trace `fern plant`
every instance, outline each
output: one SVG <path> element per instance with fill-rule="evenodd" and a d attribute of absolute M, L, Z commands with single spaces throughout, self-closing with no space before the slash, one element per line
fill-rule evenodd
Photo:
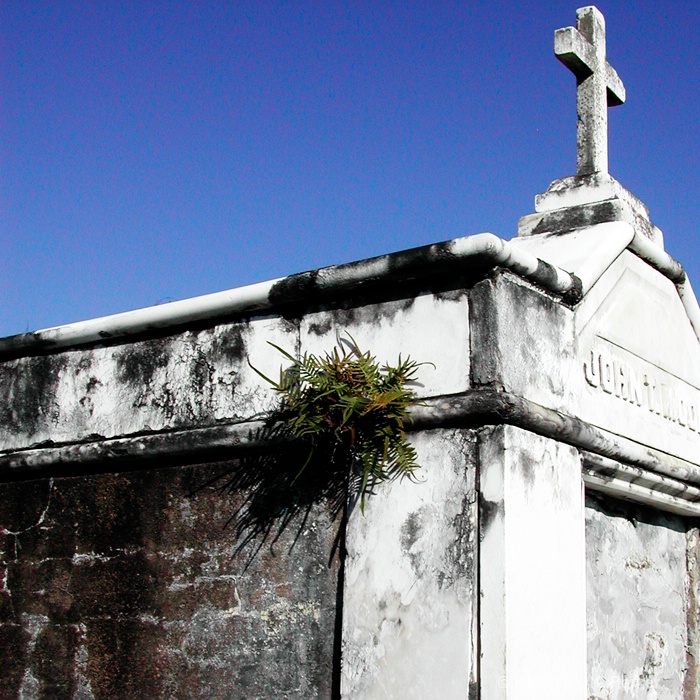
<path fill-rule="evenodd" d="M 298 359 L 277 345 L 269 343 L 292 363 L 287 368 L 280 368 L 279 381 L 274 381 L 250 365 L 281 397 L 281 417 L 292 435 L 310 446 L 302 472 L 314 457 L 339 461 L 348 469 L 348 482 L 356 484 L 361 500 L 361 509 L 364 514 L 365 497 L 371 493 L 377 483 L 403 476 L 412 478 L 419 467 L 416 451 L 406 438 L 405 424 L 410 406 L 417 402 L 413 388 L 418 368 L 424 364 L 399 356 L 397 366 L 382 365 L 368 352 L 362 352 L 352 338 L 342 339 L 331 352 L 322 356 L 306 353 Z"/>

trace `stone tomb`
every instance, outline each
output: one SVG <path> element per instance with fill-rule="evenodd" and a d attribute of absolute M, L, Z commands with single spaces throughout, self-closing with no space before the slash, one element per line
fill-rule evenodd
<path fill-rule="evenodd" d="M 608 174 L 598 86 L 595 99 L 579 95 L 580 116 L 594 100 L 598 124 L 579 131 L 579 173 L 553 183 L 510 241 L 482 234 L 194 299 L 0 340 L 0 531 L 2 547 L 0 626 L 5 697 L 493 698 L 620 699 L 700 697 L 698 630 L 700 618 L 700 311 L 682 267 L 663 251 L 663 239 L 643 205 Z M 333 484 L 300 492 L 284 479 L 295 447 L 266 432 L 265 419 L 276 397 L 250 365 L 275 376 L 283 359 L 268 342 L 297 353 L 330 351 L 344 333 L 390 364 L 400 355 L 431 363 L 420 368 L 420 405 L 414 407 L 409 431 L 422 465 L 418 480 L 381 484 L 360 513 Z M 582 84 L 601 69 L 610 81 L 604 50 L 585 48 L 605 40 L 602 15 L 585 7 L 555 46 Z"/>

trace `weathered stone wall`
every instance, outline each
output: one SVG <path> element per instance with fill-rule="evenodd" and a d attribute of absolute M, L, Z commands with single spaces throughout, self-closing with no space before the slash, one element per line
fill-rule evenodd
<path fill-rule="evenodd" d="M 476 438 L 474 430 L 436 430 L 412 436 L 423 467 L 417 474 L 417 484 L 406 479 L 383 485 L 368 502 L 364 517 L 355 509 L 348 528 L 343 619 L 343 697 L 369 700 L 391 698 L 419 699 L 437 697 L 452 700 L 472 698 L 478 694 L 478 520 Z"/>
<path fill-rule="evenodd" d="M 588 679 L 590 700 L 628 700 L 697 698 L 697 688 L 690 690 L 693 680 L 687 672 L 687 652 L 698 653 L 689 647 L 687 620 L 690 616 L 688 593 L 686 522 L 680 518 L 616 500 L 589 495 L 586 510 L 588 653 Z"/>
<path fill-rule="evenodd" d="M 337 335 L 351 333 L 362 348 L 375 354 L 380 362 L 395 363 L 399 354 L 435 364 L 421 367 L 419 394 L 425 396 L 462 391 L 468 387 L 470 354 L 467 293 L 463 292 L 421 294 L 411 298 L 315 312 L 290 320 L 277 316 L 261 317 L 122 344 L 65 351 L 52 355 L 21 358 L 0 362 L 0 451 L 18 450 L 37 445 L 74 443 L 171 430 L 207 426 L 246 420 L 275 407 L 276 397 L 248 362 L 270 377 L 277 377 L 284 357 L 268 343 L 273 343 L 290 352 L 328 353 L 337 343 Z"/>
<path fill-rule="evenodd" d="M 581 453 L 623 460 L 617 472 L 646 479 L 645 502 L 692 513 L 695 467 L 670 453 L 645 451 L 618 432 L 606 433 L 578 419 L 583 366 L 576 340 L 599 308 L 577 309 L 512 273 L 479 268 L 452 279 L 410 280 L 408 289 L 382 284 L 324 306 L 311 293 L 304 308 L 285 306 L 267 316 L 235 318 L 107 343 L 0 362 L 0 545 L 0 656 L 7 661 L 0 697 L 157 698 L 173 697 L 324 698 L 524 697 L 583 697 L 586 681 L 586 585 L 588 607 L 588 687 L 591 700 L 699 697 L 700 563 L 697 534 L 684 519 L 589 496 L 585 532 Z M 415 485 L 406 480 L 382 485 L 362 516 L 355 506 L 345 525 L 346 475 L 306 473 L 300 482 L 294 445 L 267 440 L 262 420 L 276 404 L 275 394 L 253 367 L 274 378 L 285 360 L 269 341 L 295 354 L 329 352 L 346 333 L 385 363 L 409 355 L 421 364 L 412 440 L 423 468 Z M 200 487 L 228 468 L 222 491 Z"/>
<path fill-rule="evenodd" d="M 73 349 L 51 355 L 13 359 L 0 363 L 0 447 L 6 452 L 42 447 L 75 446 L 76 463 L 52 465 L 48 477 L 0 484 L 0 523 L 3 575 L 0 653 L 11 662 L 0 697 L 158 698 L 163 697 L 332 698 L 340 693 L 342 617 L 348 630 L 344 643 L 344 670 L 348 678 L 362 670 L 361 684 L 380 696 L 387 673 L 416 691 L 416 681 L 436 684 L 455 663 L 464 668 L 453 692 L 476 684 L 476 469 L 470 430 L 436 430 L 413 436 L 423 467 L 417 483 L 392 483 L 367 505 L 366 518 L 355 507 L 349 529 L 350 567 L 344 578 L 341 553 L 345 552 L 344 483 L 291 483 L 297 471 L 286 463 L 290 447 L 244 456 L 236 462 L 191 466 L 149 458 L 130 464 L 81 462 L 82 449 L 111 439 L 159 435 L 187 442 L 196 430 L 259 418 L 276 405 L 276 396 L 250 365 L 275 378 L 285 360 L 268 342 L 294 353 L 330 351 L 346 333 L 383 362 L 395 363 L 399 355 L 433 363 L 421 366 L 418 393 L 427 397 L 469 389 L 470 359 L 468 292 L 449 291 L 308 312 L 297 318 L 259 317 L 98 347 Z M 226 493 L 196 488 L 229 467 Z M 422 644 L 422 667 L 407 650 Z M 349 631 L 351 623 L 366 636 L 360 638 Z"/>
<path fill-rule="evenodd" d="M 339 529 L 328 508 L 313 506 L 305 522 L 299 517 L 285 528 L 272 549 L 270 545 L 280 523 L 272 509 L 256 511 L 247 529 L 272 527 L 268 543 L 255 553 L 256 540 L 239 553 L 235 525 L 224 527 L 246 495 L 243 491 L 225 495 L 201 486 L 228 467 L 236 474 L 236 463 L 188 466 L 132 472 L 0 484 L 0 528 L 2 551 L 0 578 L 0 643 L 2 650 L 1 698 L 212 698 L 219 697 L 278 698 L 331 698 L 338 617 L 337 592 L 339 565 L 332 548 Z"/>

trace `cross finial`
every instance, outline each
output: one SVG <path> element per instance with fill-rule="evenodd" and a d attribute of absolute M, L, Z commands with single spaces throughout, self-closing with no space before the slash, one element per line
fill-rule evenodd
<path fill-rule="evenodd" d="M 607 116 L 607 107 L 622 104 L 625 100 L 625 88 L 620 78 L 606 59 L 605 21 L 603 16 L 595 6 L 588 6 L 577 10 L 577 27 L 568 27 L 556 30 L 554 44 L 556 57 L 574 73 L 577 79 L 577 175 L 583 175 L 597 172 L 608 173 Z"/>

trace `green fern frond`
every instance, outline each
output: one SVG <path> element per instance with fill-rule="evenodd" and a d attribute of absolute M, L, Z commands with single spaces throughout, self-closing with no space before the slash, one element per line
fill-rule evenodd
<path fill-rule="evenodd" d="M 377 483 L 405 476 L 412 478 L 419 465 L 416 451 L 406 438 L 404 425 L 410 406 L 418 402 L 410 384 L 414 383 L 419 369 L 423 364 L 400 355 L 396 366 L 380 365 L 371 353 L 362 351 L 349 333 L 346 338 L 339 338 L 337 346 L 323 356 L 304 353 L 299 359 L 273 343 L 269 343 L 292 363 L 286 369 L 280 368 L 280 381 L 271 380 L 251 364 L 251 368 L 282 397 L 281 412 L 292 435 L 309 443 L 309 455 L 301 470 L 305 470 L 318 450 L 330 450 L 330 459 L 344 459 L 351 470 L 357 470 L 362 512 L 365 502 Z"/>

